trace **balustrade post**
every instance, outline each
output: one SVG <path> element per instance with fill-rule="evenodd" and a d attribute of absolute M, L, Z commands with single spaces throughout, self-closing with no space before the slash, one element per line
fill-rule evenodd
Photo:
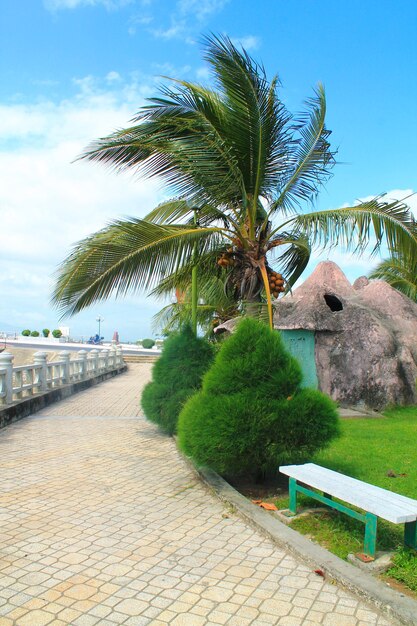
<path fill-rule="evenodd" d="M 59 354 L 59 360 L 64 361 L 63 365 L 61 365 L 61 374 L 60 378 L 62 384 L 68 384 L 70 381 L 70 364 L 69 366 L 70 358 L 70 354 L 66 351 L 61 351 Z"/>
<path fill-rule="evenodd" d="M 113 341 L 109 352 L 109 367 L 110 369 L 114 369 L 116 365 L 117 353 L 116 354 L 117 347 L 116 343 L 114 342 Z"/>
<path fill-rule="evenodd" d="M 116 366 L 119 366 L 123 364 L 122 348 L 116 348 Z"/>
<path fill-rule="evenodd" d="M 94 349 L 90 351 L 90 358 L 92 362 L 92 373 L 95 377 L 97 375 L 99 368 L 99 354 L 98 350 Z"/>
<path fill-rule="evenodd" d="M 109 364 L 109 350 L 107 349 L 105 349 L 101 351 L 101 355 L 103 358 L 103 371 L 106 372 L 107 372 Z"/>
<path fill-rule="evenodd" d="M 5 389 L 2 391 L 5 391 L 4 402 L 6 404 L 11 404 L 13 401 L 13 362 L 14 356 L 10 353 L 5 351 L 0 354 L 0 371 L 5 373 Z"/>
<path fill-rule="evenodd" d="M 79 376 L 80 380 L 84 380 L 86 378 L 87 374 L 87 351 L 85 350 L 82 350 L 78 351 L 78 356 L 81 362 L 79 364 Z"/>
<path fill-rule="evenodd" d="M 40 368 L 36 369 L 37 375 L 38 388 L 38 392 L 45 392 L 48 390 L 47 375 L 47 354 L 44 352 L 36 352 L 34 355 L 34 361 L 35 365 L 41 366 Z"/>

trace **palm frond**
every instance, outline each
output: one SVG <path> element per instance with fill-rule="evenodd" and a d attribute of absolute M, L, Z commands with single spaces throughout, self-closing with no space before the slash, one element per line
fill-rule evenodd
<path fill-rule="evenodd" d="M 417 254 L 407 257 L 398 252 L 394 252 L 391 258 L 382 261 L 368 276 L 372 279 L 378 279 L 383 280 L 402 293 L 417 303 Z"/>
<path fill-rule="evenodd" d="M 178 198 L 161 203 L 145 216 L 144 220 L 158 224 L 163 224 L 184 223 L 198 227 L 202 226 L 221 225 L 225 231 L 229 231 L 230 236 L 243 236 L 240 225 L 230 213 L 220 207 L 205 204 L 199 205 L 193 204 L 187 200 L 182 198 Z"/>
<path fill-rule="evenodd" d="M 229 271 L 219 267 L 217 264 L 220 252 L 224 249 L 223 241 L 219 238 L 217 245 L 198 255 L 197 264 L 199 290 L 211 281 L 219 279 L 223 285 L 229 272 Z M 183 263 L 181 267 L 177 268 L 174 273 L 165 275 L 153 288 L 149 295 L 158 298 L 164 298 L 178 290 L 185 292 L 189 290 L 191 283 L 191 272 L 194 265 L 192 257 L 187 263 Z"/>
<path fill-rule="evenodd" d="M 161 203 L 145 216 L 144 220 L 157 224 L 168 225 L 189 220 L 193 215 L 193 207 L 186 199 L 178 198 L 179 199 L 174 199 Z"/>
<path fill-rule="evenodd" d="M 332 210 L 318 211 L 307 214 L 301 214 L 285 222 L 298 235 L 303 234 L 308 238 L 312 246 L 331 247 L 338 245 L 361 254 L 368 246 L 370 242 L 374 242 L 372 254 L 378 252 L 384 240 L 390 250 L 402 250 L 404 254 L 411 253 L 417 249 L 417 224 L 408 207 L 401 201 L 383 202 L 380 196 L 371 200 L 362 202 L 355 206 Z"/>
<path fill-rule="evenodd" d="M 221 237 L 221 228 L 202 228 L 196 229 L 186 226 L 160 225 L 137 219 L 122 221 L 115 221 L 107 227 L 78 243 L 73 251 L 60 267 L 53 297 L 53 301 L 65 315 L 76 313 L 96 301 L 106 299 L 111 295 L 122 296 L 129 292 L 134 292 L 140 289 L 148 289 L 157 283 L 165 276 L 173 273 L 184 264 L 189 263 L 192 258 L 197 244 L 197 252 L 203 255 L 214 246 L 216 248 Z"/>
<path fill-rule="evenodd" d="M 253 318 L 268 325 L 269 324 L 269 320 L 268 303 L 265 301 L 254 302 L 243 300 L 242 303 L 242 308 L 241 315 Z M 273 311 L 276 309 L 273 301 L 272 306 Z"/>
<path fill-rule="evenodd" d="M 206 59 L 213 69 L 215 81 L 229 112 L 224 121 L 224 133 L 242 172 L 247 196 L 250 201 L 252 216 L 256 213 L 258 196 L 269 197 L 281 175 L 280 171 L 287 160 L 286 147 L 289 131 L 288 123 L 291 117 L 277 95 L 276 89 L 279 80 L 275 78 L 269 83 L 263 68 L 258 64 L 244 51 L 239 51 L 228 37 L 206 37 Z"/>
<path fill-rule="evenodd" d="M 273 263 L 278 267 L 285 278 L 286 282 L 287 291 L 290 291 L 292 287 L 307 267 L 311 254 L 311 248 L 309 240 L 303 234 L 299 235 L 292 233 L 280 233 L 278 238 L 280 243 L 279 247 L 272 248 L 275 253 L 280 250 L 282 245 L 283 251 L 276 257 L 273 256 Z"/>
<path fill-rule="evenodd" d="M 185 81 L 171 81 L 176 83 L 176 90 L 165 87 L 160 88 L 164 97 L 149 99 L 149 105 L 142 108 L 135 118 L 136 125 L 94 142 L 80 158 L 101 162 L 119 170 L 130 168 L 145 176 L 159 176 L 180 196 L 186 196 L 196 202 L 205 202 L 214 200 L 218 203 L 232 198 L 241 199 L 243 191 L 242 176 L 237 163 L 221 134 L 223 119 L 227 113 L 223 104 L 217 94 L 209 90 Z"/>
<path fill-rule="evenodd" d="M 192 310 L 191 303 L 173 303 L 166 306 L 153 316 L 152 321 L 152 328 L 154 332 L 162 330 L 165 332 L 171 332 L 180 328 L 187 324 L 191 324 L 192 314 Z M 211 322 L 215 313 L 215 307 L 208 305 L 199 305 L 197 308 L 197 323 L 200 328 L 206 329 L 211 326 Z"/>
<path fill-rule="evenodd" d="M 198 275 L 199 295 L 199 302 L 197 308 L 197 322 L 200 327 L 206 330 L 212 330 L 211 323 L 214 317 L 225 320 L 236 315 L 236 301 L 228 295 L 224 288 L 224 281 L 221 276 L 203 274 L 199 271 Z M 183 282 L 181 287 L 182 297 L 181 302 L 176 302 L 166 306 L 154 316 L 153 321 L 155 327 L 171 330 L 191 321 L 192 310 L 191 301 L 191 275 L 188 271 L 188 283 Z M 151 294 L 166 295 L 172 294 L 174 289 L 168 287 L 178 286 L 173 275 L 170 281 L 164 281 L 164 285 L 159 284 L 157 289 Z"/>
<path fill-rule="evenodd" d="M 293 127 L 294 134 L 299 135 L 299 139 L 288 144 L 289 150 L 286 171 L 287 177 L 279 193 L 271 205 L 270 212 L 280 211 L 286 213 L 292 210 L 294 206 L 300 206 L 301 202 L 313 200 L 322 184 L 329 178 L 331 169 L 335 162 L 334 156 L 335 152 L 331 151 L 328 139 L 331 131 L 327 130 L 325 125 L 326 105 L 324 87 L 320 83 L 315 91 L 315 96 L 306 101 L 307 109 L 305 113 L 300 115 Z"/>

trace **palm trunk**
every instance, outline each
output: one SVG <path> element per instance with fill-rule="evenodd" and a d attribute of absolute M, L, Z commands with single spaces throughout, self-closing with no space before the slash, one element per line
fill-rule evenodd
<path fill-rule="evenodd" d="M 192 329 L 195 335 L 197 335 L 197 316 L 198 294 L 197 271 L 197 267 L 195 264 L 192 269 Z"/>
<path fill-rule="evenodd" d="M 198 294 L 197 269 L 197 264 L 196 266 L 197 258 L 197 242 L 194 243 L 193 256 L 192 281 L 192 298 L 191 302 L 192 308 L 192 329 L 196 337 L 197 335 L 197 316 Z M 195 210 L 194 212 L 194 224 L 197 228 L 197 215 Z"/>
<path fill-rule="evenodd" d="M 267 302 L 268 313 L 269 323 L 271 330 L 273 330 L 273 315 L 272 306 L 271 295 L 268 277 L 264 261 L 263 260 L 261 266 L 260 264 L 260 269 L 263 281 L 266 294 Z"/>
<path fill-rule="evenodd" d="M 242 300 L 246 303 L 245 307 L 248 315 L 256 318 L 260 315 L 260 311 L 264 304 L 262 304 L 261 291 L 261 284 L 264 286 L 266 295 L 268 316 L 268 322 L 271 329 L 273 329 L 273 311 L 269 281 L 264 258 L 262 258 L 256 262 L 256 266 L 261 275 L 262 283 L 259 283 L 255 290 L 253 287 L 246 290 L 246 294 L 242 292 Z M 258 280 L 259 282 L 259 275 L 257 272 Z"/>

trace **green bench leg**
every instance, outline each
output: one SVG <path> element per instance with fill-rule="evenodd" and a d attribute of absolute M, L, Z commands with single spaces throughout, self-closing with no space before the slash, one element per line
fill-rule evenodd
<path fill-rule="evenodd" d="M 404 542 L 405 546 L 412 548 L 417 550 L 417 521 L 405 523 L 404 532 Z"/>
<path fill-rule="evenodd" d="M 365 518 L 365 530 L 364 549 L 364 553 L 374 558 L 375 557 L 376 547 L 377 525 L 377 516 L 370 513 L 366 513 Z"/>
<path fill-rule="evenodd" d="M 297 507 L 297 484 L 296 479 L 290 477 L 289 480 L 289 510 L 292 515 L 296 515 Z"/>

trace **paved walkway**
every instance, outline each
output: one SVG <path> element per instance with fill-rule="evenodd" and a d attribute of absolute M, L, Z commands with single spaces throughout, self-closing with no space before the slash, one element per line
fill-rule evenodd
<path fill-rule="evenodd" d="M 118 624 L 133 626 L 215 626 L 278 625 L 389 626 L 389 622 L 357 598 L 318 577 L 308 567 L 274 545 L 232 513 L 202 486 L 176 451 L 175 443 L 139 416 L 140 389 L 149 377 L 149 365 L 131 365 L 129 372 L 55 405 L 0 432 L 0 625 L 32 626 L 111 626 Z"/>

